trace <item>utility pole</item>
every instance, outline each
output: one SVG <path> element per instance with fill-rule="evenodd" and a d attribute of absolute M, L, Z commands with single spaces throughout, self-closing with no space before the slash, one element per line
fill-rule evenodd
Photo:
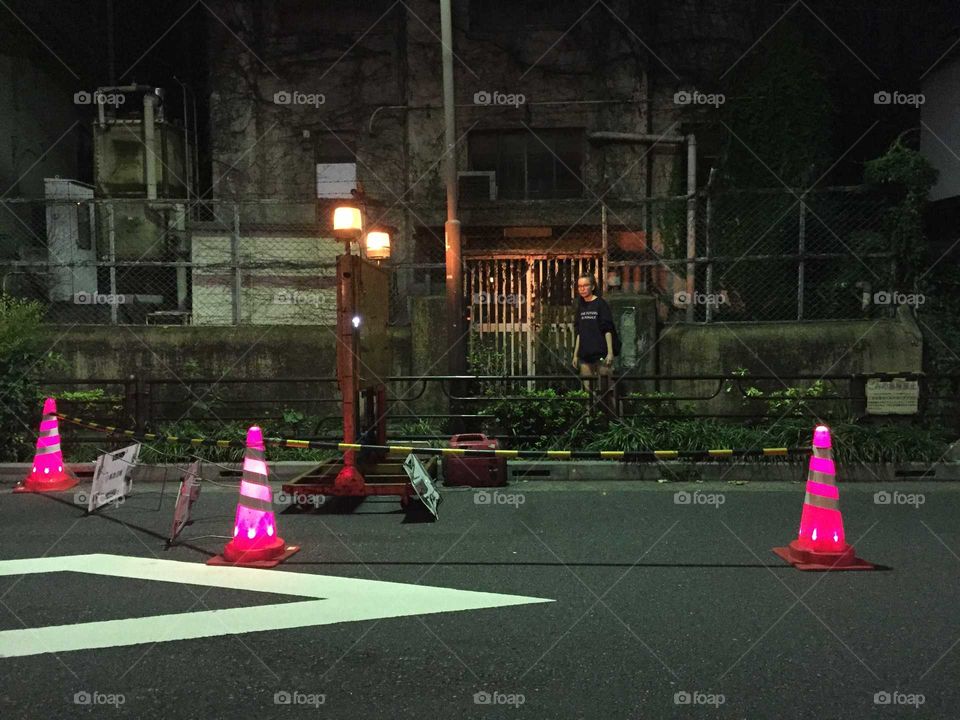
<path fill-rule="evenodd" d="M 458 217 L 457 192 L 456 139 L 454 83 L 453 66 L 451 0 L 441 0 L 441 30 L 445 151 L 445 173 L 447 216 L 445 227 L 446 300 L 448 363 L 448 375 L 464 375 L 466 371 L 466 358 L 464 341 L 463 284 L 460 224 Z"/>

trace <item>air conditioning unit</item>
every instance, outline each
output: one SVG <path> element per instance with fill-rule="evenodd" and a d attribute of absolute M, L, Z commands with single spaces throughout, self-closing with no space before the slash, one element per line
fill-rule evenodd
<path fill-rule="evenodd" d="M 458 173 L 458 187 L 459 199 L 462 201 L 497 200 L 496 171 L 465 171 Z"/>

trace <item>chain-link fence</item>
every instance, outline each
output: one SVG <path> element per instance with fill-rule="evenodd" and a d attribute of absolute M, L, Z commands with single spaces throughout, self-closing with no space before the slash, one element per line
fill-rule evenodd
<path fill-rule="evenodd" d="M 698 237 L 697 290 L 705 297 L 693 299 L 696 319 L 747 320 L 788 320 L 856 318 L 890 309 L 873 305 L 893 286 L 892 254 L 885 232 L 887 200 L 855 188 L 838 188 L 812 192 L 726 193 L 705 196 L 703 222 L 697 222 L 703 237 Z"/>
<path fill-rule="evenodd" d="M 756 321 L 853 318 L 889 312 L 894 304 L 886 201 L 859 188 L 836 188 L 814 191 L 702 191 L 693 199 L 683 196 L 624 202 L 547 201 L 519 206 L 463 208 L 465 288 L 470 306 L 506 303 L 502 319 L 523 326 L 531 316 L 524 303 L 548 297 L 550 307 L 572 301 L 575 273 L 586 270 L 596 274 L 607 294 L 630 293 L 656 296 L 661 320 L 668 322 Z M 335 324 L 335 259 L 344 246 L 330 237 L 328 211 L 311 202 L 106 199 L 78 198 L 0 201 L 0 260 L 3 292 L 44 302 L 51 322 L 93 324 Z M 443 228 L 416 227 L 393 240 L 401 261 L 391 260 L 391 322 L 409 323 L 412 298 L 443 294 L 445 281 Z"/>
<path fill-rule="evenodd" d="M 335 258 L 344 245 L 320 234 L 315 203 L 219 202 L 190 203 L 176 200 L 115 199 L 38 200 L 3 201 L 0 213 L 0 246 L 4 250 L 2 289 L 11 295 L 38 300 L 48 305 L 47 320 L 52 322 L 90 324 L 176 324 L 209 325 L 263 324 L 335 324 Z"/>
<path fill-rule="evenodd" d="M 894 265 L 887 230 L 889 201 L 862 189 L 846 187 L 804 192 L 799 190 L 702 192 L 693 199 L 678 197 L 651 201 L 638 218 L 639 224 L 622 223 L 615 215 L 608 224 L 608 286 L 611 291 L 627 291 L 658 296 L 661 319 L 668 322 L 769 321 L 854 318 L 890 312 Z"/>

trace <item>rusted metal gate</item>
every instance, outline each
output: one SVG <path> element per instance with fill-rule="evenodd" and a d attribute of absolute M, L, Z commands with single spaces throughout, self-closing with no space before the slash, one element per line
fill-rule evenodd
<path fill-rule="evenodd" d="M 602 287 L 604 275 L 602 254 L 592 255 L 560 256 L 515 255 L 468 258 L 465 288 L 471 308 L 471 349 L 497 353 L 496 371 L 508 375 L 550 374 L 568 366 L 574 343 L 573 317 L 577 275 L 591 273 Z"/>

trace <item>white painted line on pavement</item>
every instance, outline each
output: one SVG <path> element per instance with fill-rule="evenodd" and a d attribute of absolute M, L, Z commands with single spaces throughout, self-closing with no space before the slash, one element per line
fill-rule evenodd
<path fill-rule="evenodd" d="M 551 599 L 478 592 L 428 586 L 261 569 L 207 565 L 159 559 L 102 554 L 90 554 L 0 561 L 0 576 L 72 571 L 97 575 L 308 597 L 306 601 L 217 610 L 211 610 L 106 621 L 0 631 L 0 658 L 191 639 L 376 619 L 551 602 Z"/>

